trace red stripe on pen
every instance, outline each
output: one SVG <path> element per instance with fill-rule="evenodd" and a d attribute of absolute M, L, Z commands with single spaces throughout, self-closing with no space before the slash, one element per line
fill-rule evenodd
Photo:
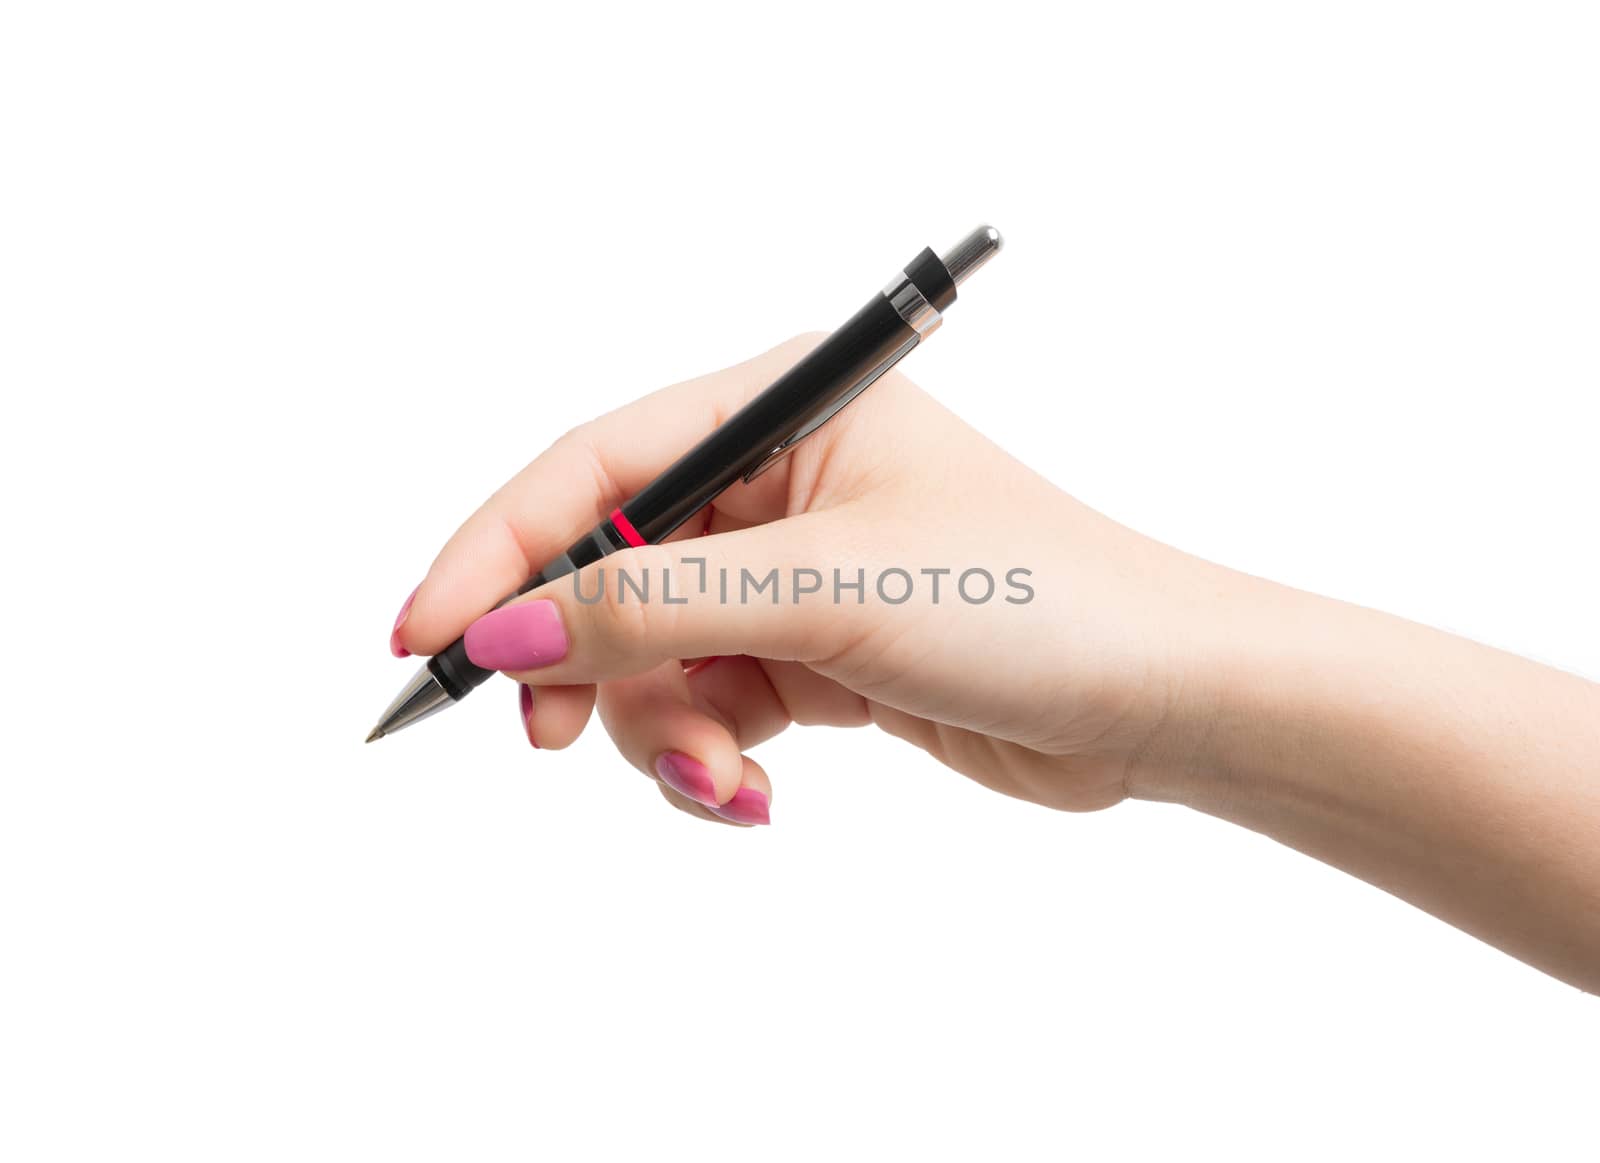
<path fill-rule="evenodd" d="M 629 546 L 636 547 L 643 546 L 647 543 L 619 507 L 612 511 L 609 518 L 613 526 Z"/>

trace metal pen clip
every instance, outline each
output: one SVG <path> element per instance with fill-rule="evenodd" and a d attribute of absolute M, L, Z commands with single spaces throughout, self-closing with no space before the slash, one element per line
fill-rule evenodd
<path fill-rule="evenodd" d="M 868 371 L 825 409 L 805 423 L 799 430 L 772 449 L 764 459 L 743 476 L 743 482 L 748 483 L 761 475 L 794 450 L 798 443 L 817 430 L 897 363 L 917 345 L 918 338 L 912 338 Z"/>

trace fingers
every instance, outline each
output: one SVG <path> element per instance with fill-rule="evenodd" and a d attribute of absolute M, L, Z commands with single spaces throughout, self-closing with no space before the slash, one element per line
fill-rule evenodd
<path fill-rule="evenodd" d="M 674 804 L 735 823 L 762 824 L 769 822 L 770 784 L 762 770 L 740 754 L 739 743 L 725 725 L 691 704 L 687 680 L 679 664 L 668 662 L 647 673 L 609 683 L 602 688 L 599 705 L 601 719 L 622 755 L 636 768 L 660 782 Z"/>
<path fill-rule="evenodd" d="M 871 720 L 866 701 L 861 695 L 799 663 L 745 658 L 719 661 L 716 667 L 691 675 L 691 690 L 698 690 L 697 683 L 703 683 L 726 713 L 743 715 L 740 704 L 751 697 L 750 692 L 758 687 L 745 666 L 756 670 L 790 721 L 800 725 L 819 725 L 835 727 L 855 727 L 867 725 Z M 742 747 L 754 746 L 754 740 L 747 741 L 742 725 L 738 733 Z M 716 671 L 726 663 L 735 663 L 722 675 Z"/>
<path fill-rule="evenodd" d="M 740 787 L 730 801 L 713 810 L 718 817 L 730 823 L 745 825 L 765 825 L 770 823 L 770 804 L 772 797 L 772 787 L 767 774 L 758 762 L 748 756 L 742 756 Z"/>
<path fill-rule="evenodd" d="M 592 685 L 548 686 L 537 689 L 523 684 L 516 685 L 520 716 L 527 740 L 535 749 L 560 750 L 571 745 L 581 734 L 595 705 L 597 689 Z"/>
<path fill-rule="evenodd" d="M 803 570 L 790 563 L 824 561 L 823 547 L 840 543 L 831 532 L 841 509 L 685 542 L 629 550 L 545 586 L 476 620 L 465 632 L 466 653 L 477 666 L 508 672 L 520 681 L 544 685 L 605 681 L 646 672 L 669 660 L 740 654 L 813 663 L 840 655 L 866 629 L 865 606 L 834 601 L 820 570 Z"/>
<path fill-rule="evenodd" d="M 733 826 L 754 826 L 771 822 L 766 807 L 771 798 L 770 785 L 765 772 L 753 759 L 744 756 L 744 785 L 736 796 L 736 803 L 720 810 L 707 808 L 685 797 L 664 784 L 658 784 L 658 789 L 666 801 L 687 814 L 715 823 Z M 749 797 L 748 810 L 740 813 L 750 818 L 735 818 L 735 807 L 744 806 L 745 797 Z"/>
<path fill-rule="evenodd" d="M 790 714 L 765 674 L 759 661 L 744 655 L 710 659 L 685 673 L 690 698 L 695 706 L 726 726 L 741 750 L 757 745 L 777 735 L 792 722 Z"/>
<path fill-rule="evenodd" d="M 513 591 L 617 505 L 633 494 L 800 358 L 816 340 L 802 337 L 739 365 L 660 391 L 568 433 L 491 497 L 448 541 L 396 622 L 390 645 L 395 652 L 435 653 L 457 637 L 468 622 Z M 728 503 L 741 506 L 747 519 L 762 520 L 781 515 L 787 484 L 787 466 L 779 465 L 750 485 L 732 489 Z"/>
<path fill-rule="evenodd" d="M 692 701 L 729 727 L 741 749 L 748 749 L 778 734 L 790 724 L 858 727 L 872 721 L 864 697 L 800 664 L 735 656 L 709 659 L 686 672 Z"/>
<path fill-rule="evenodd" d="M 726 728 L 690 705 L 686 684 L 681 670 L 668 663 L 649 672 L 607 684 L 599 705 L 601 720 L 623 757 L 632 765 L 704 807 L 715 807 L 731 798 L 739 787 L 741 768 L 738 746 Z"/>

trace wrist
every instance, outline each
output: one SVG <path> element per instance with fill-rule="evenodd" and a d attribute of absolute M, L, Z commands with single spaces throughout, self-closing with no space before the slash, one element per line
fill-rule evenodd
<path fill-rule="evenodd" d="M 1340 747 L 1340 733 L 1360 734 L 1373 726 L 1362 722 L 1363 691 L 1374 691 L 1373 674 L 1382 674 L 1386 616 L 1207 564 L 1193 591 L 1206 596 L 1200 605 L 1181 610 L 1182 638 L 1166 708 L 1146 747 L 1130 767 L 1127 790 L 1135 798 L 1177 803 L 1214 814 L 1228 816 L 1243 803 L 1262 803 L 1279 793 L 1279 783 L 1314 776 L 1314 759 Z"/>

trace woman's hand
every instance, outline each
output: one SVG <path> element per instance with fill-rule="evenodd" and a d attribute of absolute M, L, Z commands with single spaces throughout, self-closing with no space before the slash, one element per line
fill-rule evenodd
<path fill-rule="evenodd" d="M 1569 981 L 1600 990 L 1600 688 L 1577 678 L 1412 623 L 1238 574 L 1153 542 L 1082 506 L 981 437 L 893 372 L 766 474 L 733 488 L 668 544 L 630 549 L 484 613 L 793 363 L 813 341 L 800 339 L 740 366 L 665 390 L 568 434 L 494 496 L 446 545 L 394 630 L 394 648 L 432 654 L 464 632 L 472 661 L 518 678 L 528 738 L 540 747 L 565 747 L 578 736 L 595 704 L 618 749 L 680 809 L 716 821 L 767 823 L 772 789 L 765 771 L 742 753 L 791 724 L 876 725 L 992 789 L 1051 807 L 1087 811 L 1133 796 L 1179 802 L 1258 830 L 1371 881 Z"/>
<path fill-rule="evenodd" d="M 1122 800 L 1138 767 L 1167 752 L 1175 704 L 1189 680 L 1185 607 L 1202 564 L 1133 533 L 1082 506 L 994 446 L 898 374 L 891 373 L 767 473 L 729 490 L 669 543 L 626 551 L 484 613 L 796 361 L 816 340 L 802 337 L 747 363 L 657 393 L 567 434 L 489 500 L 444 547 L 394 632 L 397 647 L 432 654 L 465 631 L 472 660 L 517 678 L 528 736 L 537 747 L 564 748 L 580 734 L 595 702 L 618 749 L 678 807 L 706 818 L 765 824 L 772 790 L 766 772 L 743 752 L 794 723 L 844 726 L 875 724 L 993 789 L 1060 809 L 1094 809 Z"/>

